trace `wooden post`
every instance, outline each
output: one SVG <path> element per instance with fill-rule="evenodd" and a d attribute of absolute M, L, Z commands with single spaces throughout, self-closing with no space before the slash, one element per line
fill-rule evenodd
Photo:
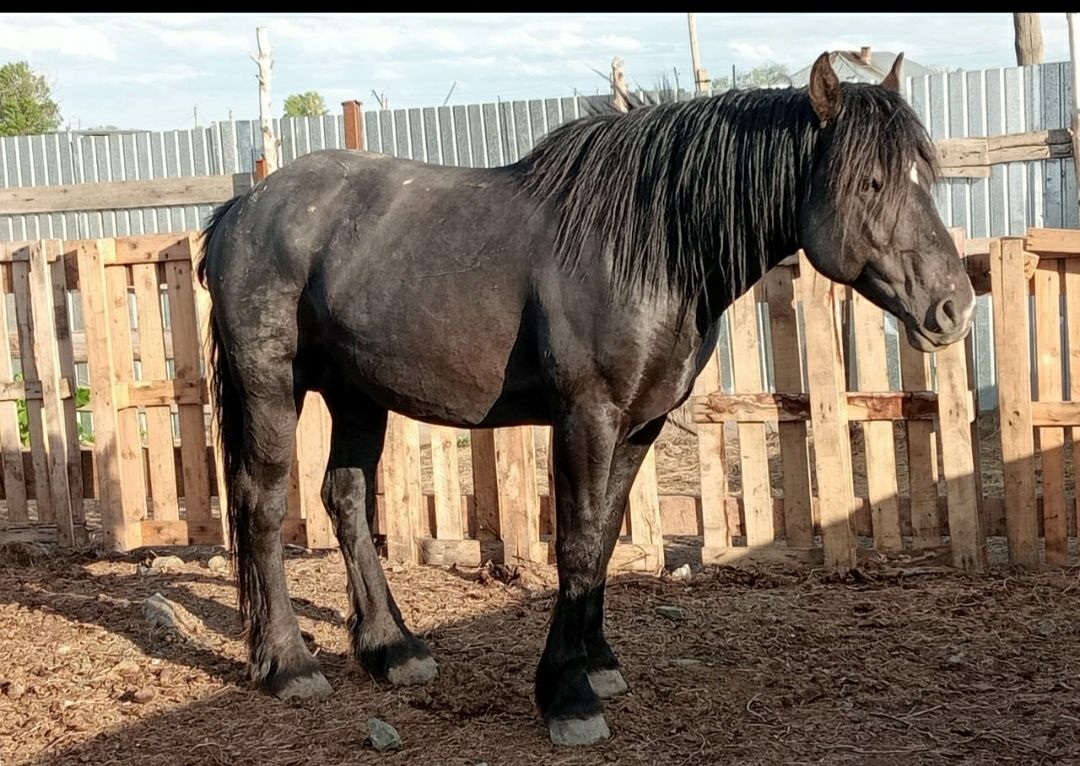
<path fill-rule="evenodd" d="M 1024 66 L 1042 64 L 1044 60 L 1044 48 L 1040 22 L 1040 13 L 1013 13 L 1014 20 L 1015 46 L 1018 66 Z"/>
<path fill-rule="evenodd" d="M 259 157 L 255 162 L 254 180 L 257 182 L 266 177 L 267 173 L 267 164 L 265 158 Z"/>
<path fill-rule="evenodd" d="M 1035 337 L 1037 356 L 1038 400 L 1048 402 L 1058 402 L 1063 400 L 1060 305 L 1062 290 L 1060 269 L 1062 261 L 1054 259 L 1040 262 L 1034 274 L 1035 312 Z M 1068 543 L 1064 453 L 1065 429 L 1058 427 L 1040 427 L 1038 433 L 1038 445 L 1041 456 L 1045 556 L 1047 564 L 1068 566 Z"/>
<path fill-rule="evenodd" d="M 610 81 L 613 97 L 613 105 L 616 110 L 623 113 L 627 112 L 629 108 L 625 83 L 624 67 L 624 63 L 621 58 L 617 57 L 612 60 L 611 77 Z"/>
<path fill-rule="evenodd" d="M 219 501 L 219 509 L 223 543 L 226 548 L 231 547 L 231 536 L 228 524 L 228 504 L 223 447 L 218 420 L 216 416 L 216 387 L 214 377 L 215 372 L 211 350 L 211 329 L 210 324 L 211 302 L 209 291 L 199 282 L 194 270 L 192 270 L 197 319 L 199 324 L 200 340 L 208 404 L 211 412 L 210 425 L 210 440 L 215 470 L 215 480 Z M 199 240 L 197 246 L 192 247 L 193 252 L 203 243 Z"/>
<path fill-rule="evenodd" d="M 701 93 L 709 89 L 711 82 L 707 70 L 700 68 L 700 61 L 696 28 L 696 23 L 692 12 L 687 12 L 693 73 L 696 92 Z M 734 87 L 734 78 L 732 82 L 732 87 Z"/>
<path fill-rule="evenodd" d="M 766 441 L 765 425 L 761 422 L 739 422 L 737 426 L 739 441 L 746 542 L 748 547 L 771 546 L 775 536 L 770 478 Z M 759 337 L 757 319 L 757 288 L 752 288 L 730 306 L 732 370 L 735 393 L 755 394 L 762 392 Z"/>
<path fill-rule="evenodd" d="M 476 539 L 483 541 L 500 540 L 499 492 L 496 460 L 495 429 L 477 429 L 470 432 L 470 440 L 473 480 L 473 491 L 475 507 L 475 528 L 473 532 Z"/>
<path fill-rule="evenodd" d="M 893 421 L 869 421 L 861 424 L 864 440 L 867 486 L 875 548 L 881 551 L 900 551 L 903 546 L 899 510 L 894 430 Z M 890 391 L 888 375 L 883 311 L 855 292 L 852 303 L 855 337 L 856 360 L 860 391 Z"/>
<path fill-rule="evenodd" d="M 179 521 L 179 508 L 171 409 L 167 403 L 160 406 L 146 406 L 145 411 L 148 451 L 149 483 L 153 499 L 152 510 L 155 521 Z M 162 281 L 157 262 L 132 265 L 132 271 L 139 322 L 140 355 L 142 380 L 161 381 L 167 380 L 166 354 L 164 340 L 160 285 Z"/>
<path fill-rule="evenodd" d="M 12 400 L 0 401 L 0 452 L 3 462 L 3 483 L 8 511 L 8 521 L 28 521 L 27 493 L 16 402 Z M 13 381 L 13 369 L 10 340 L 6 330 L 8 323 L 6 294 L 0 291 L 0 327 L 4 327 L 3 345 L 0 349 L 0 378 L 6 381 Z M 3 263 L 0 267 L 5 273 L 4 283 L 10 282 L 10 263 Z M 0 253 L 9 261 L 8 245 L 0 242 Z"/>
<path fill-rule="evenodd" d="M 727 515 L 728 484 L 727 480 L 724 429 L 724 423 L 700 423 L 698 427 L 698 440 L 701 492 L 703 537 L 702 560 L 703 564 L 717 563 L 729 550 L 732 537 Z M 720 370 L 718 350 L 714 345 L 706 364 L 694 382 L 694 396 L 700 396 L 711 394 L 720 390 Z M 726 320 L 721 319 L 721 332 L 725 331 Z"/>
<path fill-rule="evenodd" d="M 957 342 L 937 352 L 938 415 L 942 448 L 942 464 L 946 488 L 952 566 L 963 569 L 981 571 L 987 566 L 987 555 L 984 526 L 980 512 L 977 473 L 971 425 L 975 417 L 971 395 L 965 342 Z M 965 249 L 963 228 L 952 231 L 958 252 L 963 253 Z"/>
<path fill-rule="evenodd" d="M 654 572 L 664 566 L 664 543 L 661 526 L 661 519 L 654 447 L 650 447 L 640 467 L 632 487 L 628 504 L 628 516 L 632 543 L 645 551 L 644 558 L 634 561 L 638 568 Z"/>
<path fill-rule="evenodd" d="M 74 520 L 68 480 L 68 451 L 63 403 L 61 399 L 59 341 L 54 324 L 55 313 L 52 304 L 51 270 L 46 259 L 47 243 L 41 240 L 30 247 L 29 286 L 32 319 L 33 351 L 42 392 L 42 405 L 46 441 L 42 446 L 47 450 L 48 484 L 53 512 L 61 545 L 70 546 L 75 542 Z"/>
<path fill-rule="evenodd" d="M 441 540 L 462 540 L 464 536 L 461 508 L 461 494 L 458 459 L 457 429 L 448 427 L 432 426 L 430 430 L 431 454 L 434 493 L 435 519 L 434 536 Z"/>
<path fill-rule="evenodd" d="M 365 144 L 363 125 L 363 103 L 357 100 L 342 102 L 345 149 L 364 150 Z"/>
<path fill-rule="evenodd" d="M 107 281 L 105 277 L 105 259 L 115 246 L 112 240 L 80 241 L 77 252 L 80 290 L 83 303 L 86 338 L 86 348 L 92 389 L 91 404 L 94 421 L 94 449 L 100 489 L 102 521 L 105 546 L 118 550 L 130 550 L 142 546 L 141 509 L 126 503 L 121 482 L 117 420 L 113 397 L 113 385 L 115 378 L 109 316 Z"/>
<path fill-rule="evenodd" d="M 1028 310 L 1029 281 L 1024 272 L 1023 240 L 1018 237 L 990 240 L 990 259 L 993 299 L 994 338 L 998 370 L 999 402 L 1006 522 L 1010 562 L 1033 567 L 1039 565 L 1039 547 L 1034 475 L 1034 446 L 1031 410 L 1031 382 Z"/>
<path fill-rule="evenodd" d="M 840 328 L 835 314 L 836 304 L 833 283 L 816 271 L 804 253 L 799 251 L 800 282 L 804 308 L 807 352 L 807 369 L 811 406 L 811 420 L 815 444 L 815 461 L 825 565 L 845 573 L 856 565 L 856 542 L 853 526 L 854 495 Z"/>
<path fill-rule="evenodd" d="M 932 421 L 907 420 L 906 425 L 908 469 L 913 547 L 918 548 L 936 547 L 941 545 L 938 481 L 937 438 Z M 915 348 L 908 342 L 907 335 L 903 333 L 899 343 L 900 364 L 903 390 L 910 392 L 926 391 L 930 389 L 929 355 Z"/>
<path fill-rule="evenodd" d="M 503 544 L 505 563 L 513 564 L 538 560 L 546 560 L 546 556 L 534 551 L 534 544 L 539 542 L 539 500 L 537 485 L 534 438 L 532 428 L 526 427 L 496 429 L 495 437 L 499 500 L 500 531 Z"/>
<path fill-rule="evenodd" d="M 419 492 L 419 430 L 416 422 L 396 413 L 390 412 L 389 417 L 383 458 L 381 464 L 384 475 L 384 490 L 388 559 L 392 562 L 416 562 L 420 561 L 417 540 L 419 529 L 419 515 L 423 500 Z"/>
<path fill-rule="evenodd" d="M 308 392 L 296 429 L 296 451 L 297 461 L 292 469 L 298 471 L 297 479 L 299 492 L 300 513 L 304 520 L 305 546 L 311 549 L 332 549 L 337 544 L 329 516 L 322 500 L 322 486 L 328 461 L 332 426 L 329 412 L 321 395 L 315 392 Z"/>
<path fill-rule="evenodd" d="M 271 85 L 272 67 L 271 48 L 266 27 L 256 27 L 258 51 L 258 57 L 252 57 L 258 67 L 260 117 L 261 129 L 263 140 L 263 155 L 266 161 L 266 174 L 273 173 L 279 166 L 279 162 L 276 139 L 273 132 L 271 100 Z"/>
<path fill-rule="evenodd" d="M 764 278 L 763 287 L 769 307 L 773 360 L 774 382 L 777 391 L 783 393 L 803 393 L 803 371 L 800 332 L 796 310 L 794 268 L 783 266 L 772 269 Z M 785 537 L 787 546 L 806 548 L 814 546 L 811 487 L 806 422 L 778 422 L 778 432 L 781 455 Z"/>

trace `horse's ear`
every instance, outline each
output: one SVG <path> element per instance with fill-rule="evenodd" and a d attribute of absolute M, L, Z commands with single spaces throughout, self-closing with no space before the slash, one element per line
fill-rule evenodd
<path fill-rule="evenodd" d="M 902 63 L 904 58 L 904 53 L 900 52 L 895 60 L 891 70 L 881 83 L 881 87 L 896 92 L 900 92 L 900 80 Z"/>
<path fill-rule="evenodd" d="M 840 113 L 842 106 L 842 94 L 839 80 L 832 67 L 830 53 L 824 52 L 815 62 L 811 71 L 809 83 L 809 94 L 812 106 L 820 121 L 822 128 L 835 119 Z"/>

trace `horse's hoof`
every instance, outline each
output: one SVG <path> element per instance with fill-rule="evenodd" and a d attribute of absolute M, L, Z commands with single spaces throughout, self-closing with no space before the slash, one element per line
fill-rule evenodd
<path fill-rule="evenodd" d="M 629 688 L 619 669 L 604 669 L 588 672 L 588 679 L 592 688 L 601 699 L 606 699 L 626 693 Z"/>
<path fill-rule="evenodd" d="M 309 675 L 295 676 L 285 681 L 279 686 L 273 689 L 273 695 L 282 700 L 293 698 L 318 700 L 331 696 L 333 689 L 321 671 L 316 670 Z"/>
<path fill-rule="evenodd" d="M 565 719 L 555 719 L 549 722 L 549 735 L 553 744 L 563 746 L 582 746 L 591 745 L 599 741 L 610 737 L 610 731 L 602 714 L 598 714 L 586 719 L 573 718 Z"/>
<path fill-rule="evenodd" d="M 387 679 L 393 686 L 405 686 L 422 685 L 436 678 L 438 674 L 438 665 L 430 655 L 422 658 L 413 657 L 398 665 L 392 666 L 387 673 Z"/>

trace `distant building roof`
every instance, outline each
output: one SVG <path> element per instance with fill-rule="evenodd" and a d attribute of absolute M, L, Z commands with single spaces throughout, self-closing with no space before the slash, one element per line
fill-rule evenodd
<path fill-rule="evenodd" d="M 831 62 L 834 70 L 841 81 L 878 83 L 888 74 L 898 54 L 886 51 L 872 51 L 869 46 L 863 46 L 860 51 L 837 51 L 830 54 Z M 901 78 L 933 74 L 933 70 L 905 57 L 901 67 Z M 808 66 L 789 76 L 793 87 L 807 86 L 812 67 Z"/>

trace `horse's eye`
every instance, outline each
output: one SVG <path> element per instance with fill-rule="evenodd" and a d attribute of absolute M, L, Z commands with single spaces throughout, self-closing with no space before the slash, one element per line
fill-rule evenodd
<path fill-rule="evenodd" d="M 867 192 L 878 192 L 881 188 L 881 183 L 876 179 L 871 177 L 863 178 L 862 185 L 862 191 Z"/>

